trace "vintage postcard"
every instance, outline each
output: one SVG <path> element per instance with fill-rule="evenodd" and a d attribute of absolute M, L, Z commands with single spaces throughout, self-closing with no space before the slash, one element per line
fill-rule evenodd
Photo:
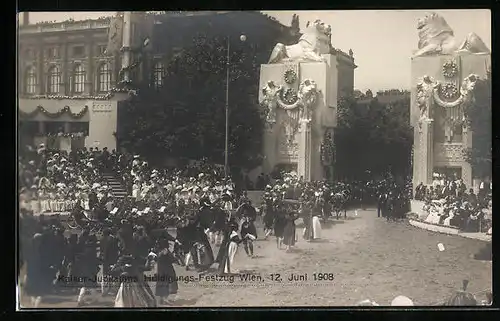
<path fill-rule="evenodd" d="M 491 14 L 489 10 L 355 10 L 351 11 L 272 11 L 20 12 L 18 16 L 18 197 L 18 309 L 259 307 L 456 306 L 492 305 Z"/>

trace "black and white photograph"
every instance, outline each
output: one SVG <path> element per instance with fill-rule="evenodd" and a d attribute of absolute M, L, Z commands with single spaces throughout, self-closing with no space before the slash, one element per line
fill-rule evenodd
<path fill-rule="evenodd" d="M 66 309 L 293 307 L 487 307 L 493 304 L 492 269 L 492 162 L 491 11 L 486 9 L 416 10 L 226 11 L 18 12 L 17 38 L 17 264 L 17 310 Z"/>

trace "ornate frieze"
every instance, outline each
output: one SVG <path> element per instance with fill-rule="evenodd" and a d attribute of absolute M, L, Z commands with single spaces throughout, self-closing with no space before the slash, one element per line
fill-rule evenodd
<path fill-rule="evenodd" d="M 453 144 L 445 143 L 443 144 L 436 144 L 434 149 L 435 151 L 435 158 L 436 162 L 443 162 L 460 163 L 465 161 L 464 152 L 464 148 L 462 144 Z"/>

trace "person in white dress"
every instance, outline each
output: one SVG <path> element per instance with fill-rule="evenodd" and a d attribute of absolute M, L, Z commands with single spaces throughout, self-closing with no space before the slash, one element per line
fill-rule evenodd
<path fill-rule="evenodd" d="M 227 245 L 220 249 L 224 251 L 224 255 L 220 266 L 223 268 L 219 272 L 226 274 L 237 273 L 237 271 L 234 267 L 234 259 L 238 249 L 239 244 L 241 243 L 241 239 L 237 231 L 238 229 L 237 223 L 230 226 L 231 232 L 230 231 Z"/>

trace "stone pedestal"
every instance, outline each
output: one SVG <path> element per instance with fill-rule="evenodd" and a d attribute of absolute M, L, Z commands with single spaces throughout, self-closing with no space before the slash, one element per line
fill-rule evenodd
<path fill-rule="evenodd" d="M 469 104 L 475 78 L 484 79 L 491 64 L 490 54 L 465 54 L 427 56 L 414 58 L 412 62 L 412 79 L 411 124 L 414 128 L 413 183 L 414 188 L 421 182 L 425 184 L 431 184 L 433 180 L 432 174 L 441 169 L 452 170 L 456 169 L 461 171 L 463 181 L 468 187 L 472 187 L 472 169 L 465 157 L 464 150 L 472 147 L 472 132 L 465 126 L 464 109 Z M 453 141 L 446 136 L 453 132 L 450 119 L 463 120 L 461 139 L 457 135 Z M 458 92 L 455 97 L 447 98 L 443 94 L 443 85 L 454 87 Z M 454 70 L 448 67 L 454 64 Z"/>
<path fill-rule="evenodd" d="M 324 179 L 325 175 L 320 153 L 325 131 L 335 129 L 337 122 L 337 104 L 339 88 L 346 87 L 345 83 L 339 80 L 340 75 L 346 75 L 338 72 L 339 57 L 329 54 L 323 55 L 325 62 L 291 62 L 261 65 L 259 102 L 263 105 L 262 108 L 271 110 L 269 106 L 275 106 L 275 116 L 267 120 L 267 128 L 264 134 L 264 158 L 262 169 L 264 173 L 270 173 L 278 165 L 292 165 L 296 167 L 299 176 L 303 176 L 306 181 Z M 294 91 L 302 104 L 292 108 L 284 107 L 272 99 L 280 94 L 273 96 L 269 93 L 281 86 L 283 94 L 286 88 Z M 312 83 L 316 91 L 314 103 L 308 106 L 308 92 L 303 90 L 304 86 L 308 86 Z M 285 79 L 285 74 L 291 70 L 296 75 L 296 79 L 288 83 Z M 352 63 L 351 69 L 352 75 L 356 66 Z"/>

